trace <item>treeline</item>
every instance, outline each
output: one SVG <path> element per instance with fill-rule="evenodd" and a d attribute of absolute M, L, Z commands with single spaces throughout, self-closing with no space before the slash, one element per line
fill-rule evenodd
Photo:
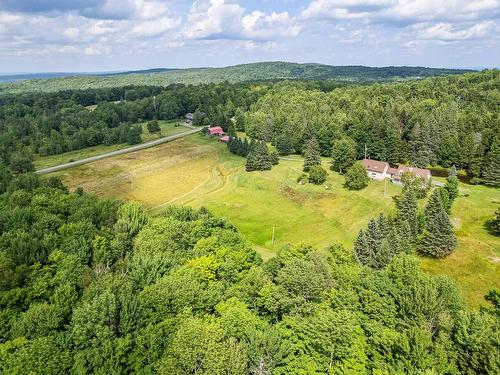
<path fill-rule="evenodd" d="M 240 82 L 278 80 L 320 80 L 331 86 L 336 86 L 351 82 L 372 82 L 413 78 L 419 78 L 444 75 L 461 74 L 471 70 L 447 69 L 440 69 L 420 67 L 377 67 L 355 66 L 332 66 L 320 64 L 301 64 L 285 62 L 263 62 L 218 68 L 176 69 L 154 69 L 147 71 L 143 71 L 93 76 L 72 76 L 55 79 L 41 79 L 5 84 L 0 84 L 0 94 L 10 92 L 44 92 L 59 91 L 77 88 L 85 89 L 110 88 L 134 85 L 141 86 L 155 86 L 164 87 L 174 84 L 189 84 L 193 85 L 228 82 L 235 83 Z"/>
<path fill-rule="evenodd" d="M 124 373 L 201 374 L 496 374 L 500 371 L 498 338 L 500 295 L 493 290 L 485 297 L 494 305 L 477 311 L 467 309 L 455 284 L 449 278 L 429 276 L 420 270 L 417 259 L 404 254 L 395 255 L 380 271 L 360 265 L 353 253 L 337 245 L 321 250 L 305 246 L 283 248 L 265 264 L 230 223 L 213 215 L 205 209 L 196 210 L 185 207 L 167 207 L 159 216 L 151 217 L 136 203 L 123 203 L 86 194 L 81 189 L 69 194 L 56 178 L 44 183 L 32 175 L 11 176 L 13 185 L 0 199 L 0 374 L 40 373 L 55 374 L 120 374 Z M 33 180 L 31 185 L 14 181 Z"/>
<path fill-rule="evenodd" d="M 384 160 L 394 164 L 407 162 L 416 166 L 440 165 L 446 167 L 456 166 L 465 169 L 475 182 L 482 182 L 499 186 L 500 140 L 498 135 L 500 130 L 500 70 L 490 70 L 485 72 L 389 84 L 378 84 L 340 88 L 327 93 L 315 90 L 303 90 L 292 85 L 275 87 L 252 106 L 245 116 L 246 132 L 252 137 L 272 142 L 281 154 L 302 153 L 304 145 L 313 137 L 317 139 L 323 156 L 332 156 L 332 144 L 349 149 L 349 144 L 354 145 L 356 158 L 361 159 L 366 155 L 373 159 Z M 339 158 L 343 153 L 335 153 Z"/>
<path fill-rule="evenodd" d="M 216 85 L 186 86 L 174 85 L 167 88 L 129 87 L 121 89 L 107 89 L 64 92 L 47 94 L 25 94 L 13 95 L 0 98 L 0 163 L 10 165 L 17 159 L 29 159 L 34 155 L 51 155 L 101 144 L 132 143 L 140 142 L 140 127 L 136 123 L 153 119 L 164 120 L 178 119 L 190 111 L 194 113 L 193 124 L 198 125 L 220 124 L 226 131 L 231 124 L 231 118 L 244 110 L 269 88 L 265 85 L 232 85 L 226 83 Z M 96 103 L 95 109 L 84 107 Z"/>

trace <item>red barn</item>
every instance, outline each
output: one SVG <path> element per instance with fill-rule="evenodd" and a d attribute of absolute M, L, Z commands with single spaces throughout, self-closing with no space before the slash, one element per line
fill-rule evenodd
<path fill-rule="evenodd" d="M 223 136 L 225 134 L 223 130 L 220 126 L 214 126 L 216 127 L 212 127 L 208 128 L 208 134 L 210 135 L 214 135 Z"/>

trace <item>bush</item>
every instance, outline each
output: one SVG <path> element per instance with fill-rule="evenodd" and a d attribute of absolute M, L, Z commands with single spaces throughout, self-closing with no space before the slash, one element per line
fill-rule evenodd
<path fill-rule="evenodd" d="M 302 173 L 297 179 L 297 183 L 304 184 L 308 181 L 308 175 L 306 173 Z"/>
<path fill-rule="evenodd" d="M 157 133 L 161 130 L 157 120 L 153 120 L 147 123 L 147 128 L 150 133 Z"/>
<path fill-rule="evenodd" d="M 369 176 L 368 178 L 367 172 L 364 166 L 360 162 L 356 162 L 347 172 L 345 179 L 345 185 L 348 189 L 353 190 L 360 190 L 367 186 L 369 181 Z"/>
<path fill-rule="evenodd" d="M 319 185 L 324 183 L 326 180 L 327 174 L 326 170 L 322 167 L 318 165 L 311 167 L 309 171 L 309 182 Z"/>

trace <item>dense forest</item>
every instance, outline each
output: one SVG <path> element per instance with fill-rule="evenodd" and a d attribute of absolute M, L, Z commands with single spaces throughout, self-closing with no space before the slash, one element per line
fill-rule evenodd
<path fill-rule="evenodd" d="M 232 84 L 227 83 L 192 86 L 172 85 L 166 88 L 150 86 L 130 86 L 118 88 L 62 91 L 57 93 L 33 94 L 27 93 L 0 96 L 0 163 L 17 173 L 32 170 L 30 163 L 32 156 L 58 154 L 100 144 L 137 143 L 141 141 L 141 127 L 137 123 L 151 119 L 167 120 L 179 118 L 189 112 L 193 113 L 193 125 L 205 126 L 216 124 L 233 134 L 235 130 L 244 131 L 252 138 L 271 142 L 281 154 L 303 153 L 303 147 L 311 139 L 317 139 L 322 156 L 333 156 L 334 169 L 344 171 L 357 159 L 366 157 L 397 163 L 410 163 L 417 166 L 453 166 L 466 170 L 472 181 L 498 185 L 500 180 L 500 140 L 498 136 L 500 128 L 500 73 L 497 69 L 483 72 L 406 82 L 364 85 L 340 85 L 332 81 L 288 81 Z M 350 162 L 343 160 L 349 155 Z"/>
<path fill-rule="evenodd" d="M 332 145 L 339 141 L 354 145 L 358 160 L 365 156 L 395 164 L 408 162 L 421 167 L 436 165 L 466 169 L 469 175 L 492 185 L 499 184 L 500 170 L 500 71 L 493 70 L 477 73 L 390 84 L 378 84 L 338 88 L 329 92 L 303 89 L 292 85 L 277 85 L 254 104 L 246 114 L 244 120 L 246 132 L 252 137 L 272 142 L 282 154 L 301 153 L 308 140 L 314 138 L 318 141 L 323 156 L 332 156 Z"/>
<path fill-rule="evenodd" d="M 142 128 L 136 124 L 142 121 L 154 119 L 167 120 L 183 117 L 187 112 L 194 112 L 193 124 L 198 125 L 206 125 L 217 123 L 227 128 L 236 109 L 244 110 L 268 89 L 269 84 L 254 85 L 244 84 L 232 85 L 226 84 L 193 86 L 174 85 L 167 88 L 149 87 L 129 87 L 108 89 L 65 91 L 57 93 L 8 95 L 0 97 L 0 164 L 10 165 L 15 173 L 30 170 L 29 162 L 33 155 L 47 155 L 58 154 L 100 144 L 139 143 Z M 92 110 L 86 107 L 96 105 Z"/>
<path fill-rule="evenodd" d="M 332 66 L 320 64 L 301 64 L 285 62 L 264 62 L 217 68 L 172 69 L 160 69 L 93 76 L 76 76 L 53 79 L 35 79 L 16 83 L 0 84 L 0 93 L 20 93 L 32 91 L 39 92 L 53 92 L 71 89 L 88 89 L 120 87 L 133 85 L 142 86 L 168 86 L 174 84 L 200 84 L 229 82 L 233 83 L 250 81 L 273 80 L 331 80 L 341 82 L 371 82 L 418 78 L 456 74 L 462 74 L 471 70 L 457 69 L 443 69 L 419 67 L 387 67 L 345 66 Z"/>
<path fill-rule="evenodd" d="M 282 248 L 276 257 L 265 263 L 241 237 L 233 225 L 203 209 L 169 206 L 159 216 L 151 217 L 137 204 L 97 198 L 78 189 L 70 194 L 56 177 L 41 182 L 34 174 L 8 175 L 0 204 L 0 373 L 5 374 L 121 374 L 125 373 L 206 374 L 496 374 L 500 371 L 499 352 L 500 294 L 492 290 L 485 298 L 491 302 L 490 307 L 475 311 L 467 310 L 458 289 L 449 278 L 429 276 L 420 270 L 418 260 L 402 251 L 381 267 L 363 266 L 364 259 L 339 245 L 319 249 L 303 246 Z"/>

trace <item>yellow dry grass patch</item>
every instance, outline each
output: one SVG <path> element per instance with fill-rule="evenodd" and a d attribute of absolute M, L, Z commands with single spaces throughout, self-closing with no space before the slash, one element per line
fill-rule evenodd
<path fill-rule="evenodd" d="M 199 146 L 183 139 L 153 148 L 105 159 L 65 171 L 59 173 L 64 183 L 71 188 L 79 186 L 100 196 L 125 198 L 139 201 L 147 207 L 151 207 L 168 202 L 191 191 L 211 178 L 211 170 L 217 162 L 217 153 L 215 148 L 210 145 Z"/>

